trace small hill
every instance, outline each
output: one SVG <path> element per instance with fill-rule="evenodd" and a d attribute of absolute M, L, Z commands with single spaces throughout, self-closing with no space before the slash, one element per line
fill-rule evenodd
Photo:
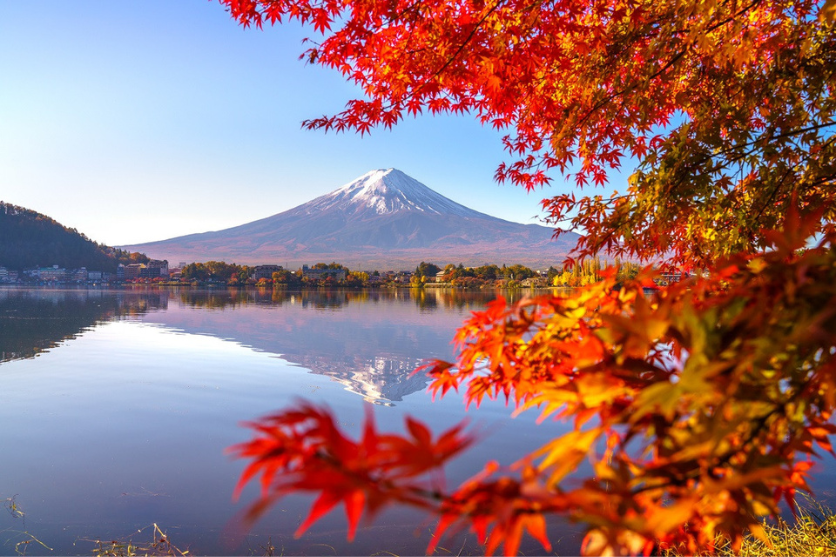
<path fill-rule="evenodd" d="M 15 270 L 54 265 L 71 269 L 85 267 L 91 270 L 115 272 L 119 263 L 147 262 L 148 258 L 142 254 L 133 254 L 96 243 L 74 229 L 67 228 L 49 217 L 28 209 L 0 201 L 0 266 Z"/>
<path fill-rule="evenodd" d="M 371 171 L 331 193 L 289 210 L 260 220 L 224 230 L 189 235 L 156 242 L 122 247 L 143 252 L 155 258 L 182 261 L 222 260 L 248 264 L 261 263 L 299 264 L 320 261 L 335 261 L 360 268 L 412 268 L 421 261 L 453 262 L 468 265 L 519 263 L 532 266 L 548 266 L 562 260 L 577 242 L 578 235 L 569 232 L 554 241 L 552 228 L 532 224 L 526 225 L 507 221 L 478 212 L 451 200 L 396 169 Z"/>

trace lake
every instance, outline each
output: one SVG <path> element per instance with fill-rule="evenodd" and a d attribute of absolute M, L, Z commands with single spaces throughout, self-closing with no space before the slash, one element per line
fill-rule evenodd
<path fill-rule="evenodd" d="M 425 358 L 451 358 L 454 331 L 470 314 L 497 296 L 493 293 L 440 290 L 331 291 L 213 290 L 180 289 L 68 290 L 5 288 L 0 290 L 0 496 L 0 555 L 91 555 L 98 547 L 95 540 L 143 543 L 153 541 L 153 524 L 158 524 L 178 548 L 196 555 L 421 555 L 425 550 L 434 524 L 424 514 L 393 507 L 359 530 L 354 543 L 346 542 L 346 523 L 341 506 L 296 539 L 292 535 L 306 515 L 312 498 L 301 495 L 284 499 L 248 533 L 234 527 L 234 519 L 258 496 L 254 483 L 236 503 L 231 497 L 245 462 L 231 459 L 223 450 L 251 436 L 241 424 L 279 410 L 301 399 L 328 404 L 346 430 L 356 437 L 366 409 L 372 407 L 381 431 L 403 431 L 404 415 L 415 416 L 439 432 L 467 417 L 482 440 L 447 469 L 450 487 L 475 474 L 488 459 L 507 464 L 568 428 L 563 423 L 536 424 L 533 412 L 513 418 L 503 402 L 489 401 L 467 412 L 456 393 L 432 402 L 425 377 L 410 373 Z M 548 531 L 558 554 L 579 554 L 579 527 L 552 519 Z M 482 554 L 473 533 L 444 538 L 436 555 Z M 829 502 L 836 482 L 830 457 L 818 464 L 813 484 L 819 499 Z M 522 554 L 543 554 L 540 545 L 525 537 Z"/>
<path fill-rule="evenodd" d="M 311 499 L 303 495 L 285 498 L 247 534 L 232 527 L 234 517 L 258 496 L 253 486 L 235 503 L 231 496 L 245 462 L 231 459 L 223 449 L 249 439 L 249 431 L 240 424 L 279 410 L 300 399 L 328 404 L 346 430 L 357 435 L 366 408 L 372 405 L 381 431 L 403 431 L 403 416 L 412 414 L 439 432 L 467 417 L 483 439 L 448 469 L 449 486 L 470 477 L 490 458 L 508 464 L 567 428 L 561 423 L 536 424 L 534 413 L 513 418 L 503 402 L 490 402 L 466 412 L 458 394 L 432 402 L 423 376 L 410 374 L 424 358 L 452 358 L 452 335 L 471 311 L 484 307 L 496 294 L 438 290 L 336 291 L 208 290 L 180 289 L 71 290 L 0 288 L 0 503 L 0 555 L 93 554 L 96 540 L 150 542 L 155 522 L 179 549 L 195 554 L 423 555 L 433 524 L 425 515 L 395 507 L 360 529 L 353 544 L 345 540 L 346 524 L 341 506 L 296 540 L 292 534 L 305 516 Z M 555 520 L 548 531 L 559 553 L 578 554 L 578 528 Z M 437 554 L 480 554 L 482 550 L 471 533 L 443 540 Z M 529 555 L 544 551 L 528 537 L 520 550 Z"/>

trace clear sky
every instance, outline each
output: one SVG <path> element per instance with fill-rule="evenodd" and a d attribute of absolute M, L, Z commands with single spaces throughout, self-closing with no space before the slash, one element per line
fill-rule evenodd
<path fill-rule="evenodd" d="M 354 133 L 338 135 L 300 129 L 302 120 L 338 111 L 359 92 L 336 73 L 298 61 L 305 33 L 295 25 L 245 30 L 232 21 L 218 2 L 207 0 L 41 0 L 37 2 L 0 0 L 0 199 L 41 212 L 101 243 L 117 245 L 158 240 L 190 233 L 222 229 L 279 213 L 333 190 L 372 169 L 395 167 L 459 203 L 489 214 L 517 222 L 537 222 L 540 198 L 567 188 L 560 179 L 548 190 L 528 194 L 520 188 L 493 182 L 495 167 L 507 158 L 500 144 L 500 133 L 481 126 L 471 117 L 423 117 L 403 122 L 392 131 L 378 130 L 362 138 Z"/>

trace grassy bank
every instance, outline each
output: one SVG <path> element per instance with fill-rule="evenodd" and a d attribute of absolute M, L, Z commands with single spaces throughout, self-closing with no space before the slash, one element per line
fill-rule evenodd
<path fill-rule="evenodd" d="M 727 540 L 719 540 L 714 555 L 724 557 L 739 557 L 836 556 L 836 512 L 818 502 L 807 500 L 801 505 L 796 520 L 789 523 L 780 518 L 775 521 L 764 521 L 763 526 L 765 539 L 759 539 L 752 535 L 746 537 L 739 551 L 734 552 Z M 686 554 L 675 552 L 665 552 L 668 557 L 679 557 Z"/>

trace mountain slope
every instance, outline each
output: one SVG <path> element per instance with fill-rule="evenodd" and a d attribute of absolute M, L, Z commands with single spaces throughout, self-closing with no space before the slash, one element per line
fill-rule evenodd
<path fill-rule="evenodd" d="M 138 253 L 132 260 L 128 253 L 98 244 L 77 231 L 66 227 L 44 215 L 28 209 L 0 201 L 0 266 L 18 270 L 31 267 L 56 265 L 70 269 L 84 267 L 93 270 L 115 272 L 119 262 L 146 262 L 148 258 Z"/>
<path fill-rule="evenodd" d="M 509 222 L 472 210 L 441 195 L 398 170 L 389 169 L 372 171 L 331 193 L 279 214 L 232 228 L 127 247 L 173 261 L 202 261 L 217 259 L 242 263 L 266 263 L 297 264 L 331 260 L 365 268 L 410 268 L 422 260 L 471 264 L 514 262 L 536 265 L 554 264 L 573 247 L 576 237 L 552 241 L 552 230 L 546 227 Z"/>

